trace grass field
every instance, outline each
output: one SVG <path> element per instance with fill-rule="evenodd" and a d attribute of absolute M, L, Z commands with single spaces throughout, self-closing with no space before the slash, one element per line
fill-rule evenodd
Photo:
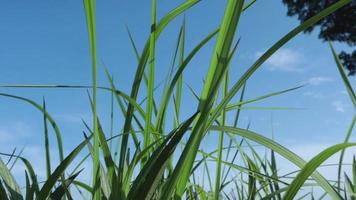
<path fill-rule="evenodd" d="M 356 199 L 356 159 L 344 161 L 344 155 L 347 148 L 356 146 L 349 141 L 356 119 L 356 114 L 345 135 L 344 143 L 336 144 L 327 148 L 308 161 L 272 139 L 251 130 L 247 127 L 238 127 L 240 111 L 244 109 L 269 110 L 295 109 L 286 107 L 248 107 L 248 104 L 261 101 L 297 90 L 303 86 L 289 88 L 248 99 L 244 95 L 248 87 L 247 82 L 268 58 L 297 35 L 320 20 L 352 1 L 340 0 L 288 32 L 264 52 L 235 82 L 231 81 L 230 62 L 239 51 L 239 40 L 235 34 L 239 28 L 240 16 L 251 8 L 256 1 L 228 0 L 225 6 L 224 16 L 218 28 L 195 43 L 195 47 L 190 52 L 185 49 L 187 30 L 185 17 L 176 40 L 172 38 L 172 43 L 176 44 L 170 72 L 161 86 L 163 92 L 158 95 L 155 88 L 157 83 L 156 44 L 158 39 L 172 21 L 200 2 L 199 0 L 187 0 L 161 18 L 157 17 L 157 1 L 152 0 L 150 32 L 142 52 L 138 52 L 136 45 L 129 31 L 130 41 L 138 59 L 130 94 L 117 89 L 113 76 L 97 56 L 96 17 L 95 0 L 84 0 L 87 29 L 90 46 L 91 66 L 92 84 L 88 86 L 76 85 L 0 85 L 0 88 L 83 89 L 88 91 L 88 107 L 92 116 L 92 122 L 83 122 L 87 128 L 83 132 L 83 141 L 66 155 L 62 142 L 62 133 L 51 113 L 46 111 L 46 102 L 36 102 L 28 98 L 0 92 L 0 97 L 22 101 L 42 112 L 43 118 L 38 120 L 45 126 L 43 137 L 46 166 L 46 180 L 39 181 L 33 167 L 33 163 L 20 154 L 1 153 L 0 166 L 0 200 L 13 199 L 118 199 L 136 200 L 145 199 L 287 199 Z M 210 61 L 201 91 L 183 90 L 184 80 L 184 73 L 191 61 L 204 46 L 215 41 Z M 103 125 L 98 113 L 98 103 L 99 90 L 112 94 L 112 105 L 107 105 L 111 113 L 118 108 L 123 121 L 114 120 L 112 116 L 108 127 L 118 126 L 121 130 L 119 134 L 114 131 L 104 132 Z M 338 70 L 354 108 L 356 107 L 356 96 L 334 48 L 330 42 L 330 49 L 335 61 L 335 66 Z M 336 168 L 337 180 L 329 180 L 316 170 L 328 159 L 341 151 Z M 187 91 L 195 96 L 197 107 L 191 111 L 190 117 L 183 119 L 181 112 L 183 97 Z M 276 158 L 277 154 L 297 166 L 299 170 L 284 174 L 279 174 Z M 218 148 L 211 152 L 205 152 L 200 148 L 207 136 L 213 134 L 218 135 Z M 26 170 L 24 187 L 11 172 L 13 165 L 24 165 Z M 90 182 L 85 182 L 77 178 L 85 169 L 83 163 L 91 163 Z M 103 87 L 98 84 L 98 71 L 103 69 L 109 87 Z M 351 163 L 351 171 L 344 172 L 343 167 L 345 163 Z M 53 166 L 52 158 L 58 156 L 60 162 Z M 49 144 L 49 137 L 55 137 L 56 144 Z M 53 155 L 51 148 L 58 149 L 58 155 Z M 145 93 L 145 98 L 139 99 L 139 93 Z M 314 196 L 317 189 L 321 195 Z M 49 134 L 50 130 L 54 132 L 55 136 Z"/>

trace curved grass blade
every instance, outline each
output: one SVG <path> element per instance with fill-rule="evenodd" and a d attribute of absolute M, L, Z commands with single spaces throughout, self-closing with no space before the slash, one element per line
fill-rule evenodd
<path fill-rule="evenodd" d="M 20 159 L 23 163 L 25 166 L 27 170 L 30 175 L 32 182 L 32 188 L 37 195 L 39 191 L 39 188 L 36 175 L 34 171 L 32 166 L 28 160 L 20 156 L 3 153 L 0 153 L 0 155 L 7 156 L 13 156 Z"/>
<path fill-rule="evenodd" d="M 220 113 L 222 109 L 226 106 L 245 83 L 263 63 L 277 51 L 281 47 L 293 38 L 298 34 L 314 24 L 325 17 L 329 15 L 340 8 L 351 2 L 351 0 L 340 0 L 335 3 L 320 12 L 307 20 L 292 30 L 278 41 L 270 48 L 259 58 L 257 60 L 241 77 L 233 86 L 229 91 L 225 98 L 221 102 L 217 107 L 213 113 L 211 118 L 207 124 L 207 129 L 211 125 Z"/>
<path fill-rule="evenodd" d="M 63 159 L 63 150 L 62 139 L 60 131 L 55 121 L 49 113 L 44 110 L 41 106 L 32 100 L 22 97 L 8 94 L 4 93 L 0 93 L 0 96 L 9 97 L 11 98 L 20 100 L 28 103 L 35 107 L 37 109 L 44 114 L 50 123 L 55 133 L 57 141 L 57 143 L 59 154 L 60 161 L 64 160 Z"/>
<path fill-rule="evenodd" d="M 346 89 L 353 104 L 355 109 L 356 109 L 356 96 L 354 91 L 349 80 L 348 80 L 347 76 L 344 71 L 340 60 L 334 48 L 330 42 L 329 41 L 329 45 L 330 47 L 335 61 L 339 72 L 345 85 Z"/>
<path fill-rule="evenodd" d="M 244 137 L 257 143 L 261 144 L 266 147 L 270 149 L 287 159 L 291 162 L 296 165 L 300 168 L 303 168 L 306 164 L 306 162 L 301 158 L 286 148 L 275 142 L 274 141 L 254 132 L 238 128 L 231 127 L 211 126 L 210 130 L 214 130 L 219 131 L 223 130 L 232 134 L 236 134 L 242 137 Z M 340 199 L 340 196 L 323 176 L 317 172 L 314 172 L 312 176 L 315 180 L 325 191 L 329 193 L 329 195 L 335 199 Z"/>
<path fill-rule="evenodd" d="M 285 200 L 293 199 L 299 190 L 300 188 L 306 180 L 317 168 L 319 166 L 326 160 L 336 153 L 344 149 L 349 147 L 356 146 L 356 143 L 344 143 L 340 144 L 334 145 L 326 149 L 314 157 L 308 162 L 294 179 L 288 188 L 288 189 L 283 198 Z"/>
<path fill-rule="evenodd" d="M 4 182 L 4 184 L 8 189 L 9 193 L 10 191 L 11 199 L 20 199 L 21 193 L 21 192 L 20 188 L 15 179 L 1 158 L 0 159 L 0 176 Z"/>

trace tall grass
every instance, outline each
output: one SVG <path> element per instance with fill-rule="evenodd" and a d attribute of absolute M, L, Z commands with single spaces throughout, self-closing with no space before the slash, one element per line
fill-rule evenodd
<path fill-rule="evenodd" d="M 219 26 L 203 39 L 188 53 L 185 49 L 186 19 L 185 17 L 177 39 L 170 72 L 167 76 L 161 98 L 155 98 L 155 88 L 156 52 L 156 42 L 166 27 L 173 20 L 201 1 L 187 0 L 157 21 L 156 0 L 152 0 L 151 15 L 151 30 L 141 55 L 128 29 L 128 36 L 139 61 L 129 95 L 117 89 L 108 68 L 103 66 L 110 87 L 101 87 L 97 85 L 96 25 L 95 0 L 84 0 L 84 4 L 91 57 L 92 85 L 88 86 L 72 85 L 0 85 L 7 88 L 41 88 L 92 89 L 89 95 L 89 106 L 92 112 L 92 127 L 85 121 L 84 140 L 70 153 L 64 157 L 61 133 L 53 117 L 46 110 L 45 102 L 41 105 L 27 98 L 3 93 L 0 96 L 22 101 L 34 107 L 43 114 L 46 169 L 47 180 L 39 182 L 30 161 L 14 153 L 0 153 L 10 159 L 14 158 L 11 165 L 0 160 L 0 198 L 5 200 L 10 199 L 72 199 L 76 189 L 85 200 L 85 194 L 89 194 L 91 199 L 125 199 L 129 200 L 150 199 L 294 199 L 298 193 L 302 197 L 314 199 L 314 192 L 303 193 L 301 187 L 320 187 L 325 193 L 320 198 L 345 199 L 355 199 L 356 189 L 356 161 L 353 159 L 353 179 L 348 173 L 343 180 L 341 174 L 345 149 L 356 145 L 349 141 L 355 122 L 354 118 L 342 144 L 337 144 L 327 148 L 308 162 L 285 147 L 259 133 L 238 126 L 240 110 L 247 109 L 246 104 L 281 95 L 298 89 L 302 86 L 281 90 L 250 99 L 245 99 L 244 94 L 247 89 L 246 82 L 262 65 L 270 57 L 279 49 L 298 34 L 352 1 L 340 0 L 293 29 L 274 44 L 251 65 L 236 82 L 229 83 L 230 62 L 239 49 L 239 40 L 235 37 L 240 18 L 257 1 L 227 0 L 224 16 Z M 187 119 L 182 120 L 181 112 L 184 72 L 200 49 L 215 37 L 217 37 L 201 94 L 191 89 L 197 100 L 198 106 Z M 110 134 L 105 133 L 98 115 L 97 106 L 97 90 L 103 90 L 111 93 L 111 111 Z M 338 167 L 338 179 L 335 184 L 316 171 L 329 157 L 341 151 Z M 54 129 L 61 162 L 52 170 L 50 149 L 48 139 L 48 128 Z M 297 166 L 301 169 L 286 175 L 279 175 L 275 154 L 278 154 Z M 26 167 L 25 182 L 25 191 L 22 191 L 10 169 L 19 159 Z M 211 152 L 204 152 L 199 146 L 209 132 L 219 134 L 218 148 Z M 355 93 L 344 72 L 334 48 L 330 45 L 337 66 L 353 104 L 356 105 Z M 91 183 L 83 182 L 76 177 L 81 173 L 81 165 L 91 157 L 93 167 Z M 113 120 L 114 100 L 124 118 L 120 135 L 113 135 Z M 78 156 L 85 146 L 90 151 L 77 165 L 71 166 L 75 169 L 69 173 L 67 169 Z M 260 145 L 270 150 L 270 155 L 261 156 L 253 144 Z M 143 87 L 142 80 L 144 80 L 146 96 L 141 104 L 138 94 Z M 229 124 L 230 111 L 236 111 L 232 125 Z M 291 108 L 270 107 L 256 108 L 252 109 L 289 109 Z M 239 91 L 241 95 L 238 102 L 231 102 Z M 197 180 L 196 173 L 207 175 L 201 180 Z M 168 112 L 173 111 L 173 121 L 169 122 Z M 216 170 L 213 175 L 209 169 L 213 164 Z M 179 144 L 183 146 L 182 151 L 176 149 Z M 230 179 L 233 170 L 237 175 Z M 165 127 L 174 127 L 168 132 Z M 227 189 L 233 189 L 233 193 L 228 193 Z M 292 181 L 286 178 L 292 175 Z M 312 182 L 306 182 L 311 177 Z M 187 141 L 183 142 L 185 136 Z"/>

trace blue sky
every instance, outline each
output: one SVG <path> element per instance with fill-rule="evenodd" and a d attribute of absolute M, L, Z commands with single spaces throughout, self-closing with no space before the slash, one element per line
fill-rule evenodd
<path fill-rule="evenodd" d="M 328 45 L 319 40 L 316 32 L 309 35 L 300 34 L 269 59 L 263 66 L 248 82 L 246 98 L 253 98 L 274 91 L 285 89 L 307 83 L 308 85 L 296 91 L 255 104 L 255 106 L 282 106 L 304 108 L 296 111 L 242 111 L 241 126 L 245 126 L 250 120 L 251 129 L 267 136 L 271 136 L 273 126 L 276 140 L 308 158 L 327 146 L 343 141 L 354 111 L 331 55 Z M 0 84 L 64 84 L 91 85 L 90 61 L 84 13 L 82 1 L 32 0 L 34 1 L 2 1 L 0 8 L 0 64 L 1 68 Z M 118 88 L 129 93 L 137 63 L 125 29 L 125 24 L 130 28 L 140 52 L 142 49 L 150 30 L 150 2 L 134 0 L 97 1 L 98 57 L 106 64 L 113 75 Z M 255 60 L 262 53 L 281 37 L 298 24 L 298 20 L 286 16 L 287 10 L 280 1 L 260 0 L 243 14 L 237 34 L 241 39 L 241 45 L 231 67 L 231 83 L 235 82 L 239 77 Z M 81 122 L 81 118 L 90 121 L 91 116 L 86 90 L 46 89 L 0 89 L 0 91 L 27 97 L 40 102 L 45 97 L 48 110 L 57 121 L 62 131 L 67 153 L 82 140 L 82 131 L 84 127 Z M 34 158 L 43 157 L 43 127 L 41 114 L 27 104 L 1 97 L 0 102 L 0 152 L 10 152 L 15 147 L 20 148 L 25 145 L 28 150 L 26 156 Z M 186 13 L 187 26 L 186 47 L 188 53 L 201 40 L 219 25 L 224 9 L 224 1 L 204 0 Z M 183 18 L 179 16 L 163 33 L 157 44 L 156 84 L 163 80 L 169 68 L 176 40 Z M 184 75 L 185 82 L 199 92 L 202 87 L 202 83 L 208 67 L 214 44 L 213 40 L 194 58 Z M 100 114 L 105 128 L 109 127 L 109 113 L 110 95 L 100 91 L 99 104 Z M 189 90 L 185 86 L 183 101 L 183 116 L 188 116 L 196 106 Z M 183 1 L 158 1 L 158 19 Z M 204 148 L 213 149 L 218 146 L 212 138 L 205 141 Z M 100 67 L 99 84 L 105 86 L 109 85 Z M 116 132 L 122 127 L 121 118 L 117 116 Z M 336 50 L 349 49 L 344 44 L 335 44 Z M 350 77 L 352 84 L 356 86 L 356 77 Z M 51 140 L 52 147 L 55 152 L 55 142 Z"/>

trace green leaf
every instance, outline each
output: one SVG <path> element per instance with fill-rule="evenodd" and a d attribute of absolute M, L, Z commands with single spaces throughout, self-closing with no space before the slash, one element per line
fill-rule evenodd
<path fill-rule="evenodd" d="M 154 151 L 152 155 L 144 166 L 135 180 L 129 193 L 127 198 L 128 200 L 145 199 L 151 199 L 153 193 L 156 189 L 158 182 L 163 174 L 167 161 L 174 151 L 177 145 L 180 141 L 187 130 L 197 115 L 196 113 L 177 128 L 173 130 L 161 145 Z"/>
<path fill-rule="evenodd" d="M 312 175 L 315 170 L 325 161 L 329 158 L 336 153 L 341 150 L 349 147 L 356 146 L 356 143 L 342 143 L 344 144 L 340 144 L 334 145 L 326 149 L 314 157 L 308 162 L 294 179 L 290 185 L 288 189 L 283 198 L 284 199 L 286 200 L 293 199 L 301 187 L 309 176 Z M 341 197 L 338 197 L 339 198 L 337 199 L 341 199 Z M 332 198 L 338 198 L 334 197 Z"/>
<path fill-rule="evenodd" d="M 41 189 L 38 194 L 37 199 L 40 200 L 45 200 L 50 194 L 51 189 L 53 188 L 55 184 L 58 180 L 60 176 L 64 173 L 65 170 L 70 164 L 73 160 L 79 153 L 87 144 L 91 138 L 92 136 L 92 135 L 89 137 L 81 143 L 64 159 L 57 167 L 51 175 L 46 181 L 43 185 Z"/>
<path fill-rule="evenodd" d="M 224 126 L 226 127 L 216 126 L 211 126 L 210 130 L 214 130 L 219 131 L 223 130 L 232 134 L 236 134 L 247 139 L 251 140 L 264 146 L 272 150 L 285 158 L 300 168 L 303 168 L 306 164 L 306 162 L 300 157 L 281 145 L 275 142 L 274 141 L 254 132 L 238 128 L 230 127 Z M 315 180 L 325 191 L 329 193 L 330 196 L 336 199 L 340 199 L 340 196 L 323 176 L 317 172 L 313 172 L 312 176 Z"/>

